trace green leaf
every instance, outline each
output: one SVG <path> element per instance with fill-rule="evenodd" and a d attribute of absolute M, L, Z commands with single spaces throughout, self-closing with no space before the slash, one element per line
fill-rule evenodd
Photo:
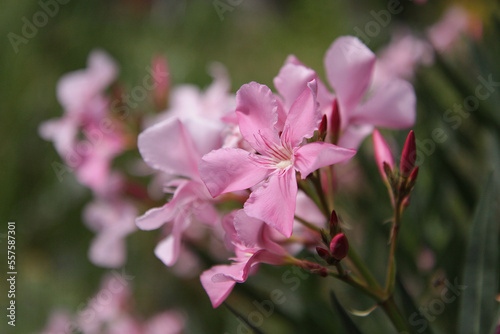
<path fill-rule="evenodd" d="M 254 333 L 259 334 L 265 334 L 263 331 L 256 327 L 252 324 L 238 311 L 229 305 L 228 303 L 224 302 L 223 304 L 228 308 L 231 313 L 232 313 L 239 319 L 249 327 Z"/>
<path fill-rule="evenodd" d="M 362 334 L 362 333 L 353 321 L 346 311 L 339 302 L 335 295 L 335 294 L 332 289 L 330 292 L 330 297 L 333 305 L 337 312 L 337 313 L 341 319 L 345 329 L 346 329 L 346 333 L 355 334 Z"/>
<path fill-rule="evenodd" d="M 497 210 L 495 194 L 495 184 L 492 173 L 490 174 L 478 204 L 469 235 L 469 243 L 466 255 L 464 279 L 463 285 L 467 286 L 463 292 L 458 326 L 460 334 L 479 334 L 488 333 L 494 320 L 495 314 L 495 298 L 497 291 L 498 249 L 498 218 L 496 214 Z"/>
<path fill-rule="evenodd" d="M 408 292 L 406 288 L 398 275 L 396 275 L 396 285 L 398 294 L 401 298 L 401 305 L 403 306 L 403 310 L 410 322 L 416 317 L 416 319 L 422 319 L 423 317 L 420 312 L 417 308 L 413 299 Z M 429 322 L 418 322 L 418 327 L 415 328 L 419 333 L 424 334 L 433 334 Z"/>

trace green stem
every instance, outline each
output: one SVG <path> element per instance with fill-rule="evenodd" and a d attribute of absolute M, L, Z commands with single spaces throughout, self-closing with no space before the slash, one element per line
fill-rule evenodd
<path fill-rule="evenodd" d="M 394 289 L 396 274 L 396 262 L 395 258 L 398 236 L 400 225 L 401 217 L 403 209 L 402 206 L 402 202 L 398 199 L 394 206 L 394 217 L 390 241 L 391 245 L 388 263 L 385 288 L 386 292 L 391 296 Z"/>
<path fill-rule="evenodd" d="M 385 296 L 381 290 L 376 290 L 372 289 L 355 277 L 346 273 L 341 274 L 332 270 L 328 270 L 328 275 L 336 278 L 364 293 L 372 298 L 378 302 L 382 302 L 384 300 Z"/>
<path fill-rule="evenodd" d="M 349 247 L 348 256 L 350 260 L 354 266 L 365 280 L 370 288 L 371 288 L 375 290 L 381 290 L 381 287 L 374 277 L 370 271 L 366 266 L 353 247 Z"/>
<path fill-rule="evenodd" d="M 406 319 L 401 312 L 395 302 L 393 296 L 380 303 L 380 304 L 387 315 L 388 316 L 399 333 L 409 333 L 411 332 Z"/>
<path fill-rule="evenodd" d="M 327 202 L 321 183 L 319 172 L 317 174 L 316 172 L 312 175 L 311 179 L 314 186 L 317 194 L 319 198 L 321 205 L 320 209 L 321 208 L 326 218 L 329 219 L 331 214 L 331 211 Z"/>
<path fill-rule="evenodd" d="M 302 224 L 308 228 L 317 232 L 321 234 L 321 228 L 297 216 L 293 217 Z"/>

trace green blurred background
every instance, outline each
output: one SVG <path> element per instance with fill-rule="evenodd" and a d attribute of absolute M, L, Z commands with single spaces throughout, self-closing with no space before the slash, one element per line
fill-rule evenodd
<path fill-rule="evenodd" d="M 191 82 L 205 88 L 211 81 L 206 68 L 213 61 L 221 62 L 229 69 L 233 91 L 246 82 L 255 81 L 272 86 L 272 80 L 289 54 L 294 54 L 324 77 L 323 55 L 336 36 L 349 34 L 373 19 L 369 11 L 386 9 L 388 1 L 245 1 L 219 16 L 213 2 L 200 0 L 156 1 L 125 0 L 121 1 L 75 0 L 59 6 L 58 13 L 15 51 L 7 36 L 12 32 L 21 36 L 24 16 L 30 20 L 41 8 L 39 2 L 26 0 L 7 1 L 1 4 L 0 102 L 1 110 L 0 233 L 5 233 L 8 220 L 17 222 L 17 327 L 9 327 L 2 312 L 0 326 L 1 333 L 32 333 L 42 330 L 51 311 L 59 307 L 75 313 L 97 290 L 104 270 L 91 265 L 86 253 L 93 235 L 81 222 L 81 209 L 92 196 L 69 175 L 59 182 L 50 164 L 61 161 L 51 143 L 43 141 L 37 134 L 37 127 L 43 121 L 63 114 L 55 96 L 55 84 L 62 74 L 85 67 L 86 58 L 92 49 L 101 48 L 109 52 L 121 66 L 120 81 L 130 88 L 140 83 L 153 56 L 160 53 L 168 58 L 173 85 Z M 442 120 L 443 112 L 473 92 L 479 74 L 500 80 L 499 14 L 496 1 L 463 2 L 473 12 L 484 19 L 484 38 L 480 43 L 467 42 L 466 52 L 420 71 L 414 83 L 418 94 L 417 139 L 431 138 L 433 129 L 443 128 L 449 138 L 424 160 L 412 204 L 404 218 L 399 261 L 402 276 L 408 281 L 418 305 L 423 305 L 440 291 L 433 286 L 436 277 L 461 278 L 469 224 L 487 171 L 499 167 L 500 94 L 496 91 L 455 131 Z M 124 271 L 135 277 L 132 283 L 138 311 L 143 318 L 168 307 L 180 307 L 189 314 L 187 333 L 213 333 L 234 332 L 238 323 L 225 307 L 213 310 L 197 278 L 190 280 L 177 279 L 152 255 L 158 234 L 139 232 L 128 238 L 128 261 Z M 362 168 L 366 171 L 367 190 L 340 201 L 341 211 L 359 232 L 360 251 L 378 276 L 383 277 L 384 265 L 376 266 L 387 257 L 386 240 L 389 227 L 381 224 L 390 214 L 388 201 L 381 203 L 385 190 L 371 159 L 370 140 L 366 140 L 359 156 Z M 298 291 L 287 295 L 291 301 L 264 324 L 265 333 L 288 333 L 325 332 L 337 328 L 335 312 L 328 307 L 328 285 L 320 291 L 314 288 L 320 280 L 311 279 L 300 286 Z M 423 7 L 403 0 L 403 13 L 392 16 L 390 23 L 367 45 L 375 51 L 389 42 L 392 31 L 398 26 L 407 25 L 419 32 L 438 20 L 450 2 L 431 1 Z M 251 302 L 244 298 L 253 287 L 259 292 L 253 297 L 262 301 L 273 286 L 280 287 L 279 277 L 285 269 L 262 267 L 262 274 L 251 278 L 245 286 L 238 286 L 228 301 L 244 313 L 251 309 Z M 446 333 L 454 333 L 459 303 L 448 305 L 432 325 Z M 359 319 L 362 328 L 380 328 L 380 333 L 390 333 L 392 329 L 383 324 L 384 313 L 377 310 L 371 317 Z M 422 273 L 414 264 L 423 246 L 435 254 L 435 267 Z M 0 309 L 6 310 L 6 283 L 1 280 Z M 359 303 L 347 301 L 347 305 L 356 308 L 369 307 L 369 302 L 363 299 Z M 401 146 L 407 133 L 393 131 L 393 135 Z M 6 242 L 0 239 L 0 255 L 6 259 Z M 6 272 L 6 260 L 1 260 L 1 273 Z M 316 303 L 304 304 L 315 297 Z M 349 297 L 352 291 L 340 291 Z"/>

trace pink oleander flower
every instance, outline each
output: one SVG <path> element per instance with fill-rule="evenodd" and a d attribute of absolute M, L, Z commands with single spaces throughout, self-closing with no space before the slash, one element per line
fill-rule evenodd
<path fill-rule="evenodd" d="M 297 190 L 296 171 L 300 172 L 302 180 L 319 168 L 347 160 L 355 154 L 355 150 L 345 149 L 323 142 L 304 143 L 304 139 L 312 137 L 322 118 L 316 102 L 316 83 L 313 79 L 295 101 L 280 122 L 279 117 L 278 104 L 269 87 L 254 82 L 242 86 L 237 93 L 237 104 L 236 111 L 242 136 L 257 153 L 252 153 L 236 148 L 226 148 L 210 152 L 203 157 L 199 167 L 201 177 L 213 197 L 229 192 L 245 189 L 256 186 L 244 206 L 245 212 L 251 217 L 264 221 L 287 237 L 291 237 L 296 205 Z"/>
<path fill-rule="evenodd" d="M 72 332 L 72 320 L 70 316 L 64 311 L 55 311 L 51 314 L 45 329 L 39 334 L 68 334 Z"/>
<path fill-rule="evenodd" d="M 124 136 L 117 125 L 112 123 L 112 119 L 109 115 L 109 100 L 104 94 L 104 90 L 115 80 L 117 73 L 117 65 L 107 54 L 101 51 L 94 51 L 89 55 L 87 68 L 67 74 L 60 79 L 57 86 L 57 97 L 64 110 L 64 114 L 61 118 L 47 121 L 40 125 L 39 132 L 42 138 L 52 141 L 57 151 L 68 167 L 74 171 L 79 182 L 92 189 L 95 193 L 100 194 L 107 190 L 103 187 L 110 175 L 112 159 L 123 151 L 126 144 Z M 78 139 L 80 133 L 84 139 Z"/>
<path fill-rule="evenodd" d="M 172 199 L 162 207 L 150 209 L 142 216 L 136 219 L 136 223 L 139 228 L 145 230 L 157 229 L 168 222 L 166 229 L 167 237 L 160 242 L 155 249 L 155 253 L 167 266 L 171 266 L 177 261 L 181 248 L 181 241 L 183 233 L 193 222 L 200 222 L 207 225 L 213 225 L 219 221 L 219 216 L 214 206 L 215 202 L 208 192 L 199 175 L 198 164 L 204 154 L 214 149 L 221 147 L 222 141 L 220 129 L 217 125 L 201 120 L 190 119 L 183 122 L 177 119 L 168 119 L 147 129 L 140 134 L 138 140 L 139 150 L 144 160 L 150 167 L 175 177 L 166 184 L 165 190 L 175 188 Z"/>
<path fill-rule="evenodd" d="M 364 138 L 372 132 L 375 127 L 380 127 L 400 129 L 412 126 L 415 121 L 415 94 L 412 85 L 406 81 L 399 79 L 395 79 L 371 90 L 370 85 L 372 80 L 376 58 L 374 53 L 370 50 L 356 37 L 344 36 L 335 40 L 326 53 L 324 60 L 328 82 L 334 91 L 335 95 L 329 92 L 325 85 L 318 80 L 318 100 L 321 111 L 331 119 L 334 102 L 337 101 L 340 115 L 340 134 L 338 145 L 344 147 L 357 149 Z M 290 100 L 306 87 L 308 81 L 318 76 L 313 71 L 305 66 L 293 56 L 290 56 L 275 79 L 275 85 L 279 93 Z"/>
<path fill-rule="evenodd" d="M 193 85 L 180 85 L 172 89 L 169 99 L 170 106 L 166 111 L 156 116 L 153 120 L 149 120 L 146 125 L 149 126 L 156 124 L 166 119 L 177 118 L 182 121 L 194 119 L 198 120 L 202 119 L 213 124 L 219 126 L 221 131 L 226 124 L 222 121 L 223 116 L 234 109 L 234 94 L 230 94 L 230 83 L 229 76 L 224 66 L 215 62 L 209 69 L 214 81 L 203 91 Z"/>
<path fill-rule="evenodd" d="M 122 266 L 126 259 L 126 244 L 125 240 L 126 236 L 136 231 L 135 219 L 138 213 L 136 207 L 130 202 L 119 197 L 112 199 L 96 199 L 85 207 L 84 214 L 84 221 L 97 235 L 93 240 L 89 250 L 89 259 L 96 265 L 106 267 L 114 268 Z"/>
<path fill-rule="evenodd" d="M 412 34 L 408 29 L 398 29 L 392 37 L 390 44 L 378 52 L 373 77 L 373 86 L 380 86 L 388 82 L 397 78 L 401 79 L 412 80 L 418 67 L 422 65 L 431 65 L 434 60 L 434 55 L 432 45 L 424 40 L 420 39 Z"/>
<path fill-rule="evenodd" d="M 270 227 L 260 220 L 250 217 L 243 210 L 239 210 L 234 217 L 233 224 L 226 226 L 227 232 L 230 237 L 235 248 L 236 257 L 231 259 L 234 262 L 230 265 L 217 265 L 203 272 L 200 278 L 201 282 L 211 301 L 214 308 L 218 307 L 230 294 L 235 284 L 245 282 L 253 268 L 260 263 L 264 263 L 276 265 L 285 265 L 289 256 L 285 249 L 273 241 L 269 239 Z"/>
<path fill-rule="evenodd" d="M 445 52 L 450 51 L 462 35 L 468 35 L 475 39 L 479 39 L 482 34 L 482 25 L 481 21 L 476 19 L 462 7 L 456 5 L 451 7 L 450 7 L 439 21 L 428 29 L 428 36 L 430 41 L 435 49 L 440 52 Z"/>

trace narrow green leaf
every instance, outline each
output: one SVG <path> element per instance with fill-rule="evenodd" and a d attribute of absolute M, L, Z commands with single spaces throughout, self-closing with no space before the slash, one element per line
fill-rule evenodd
<path fill-rule="evenodd" d="M 263 331 L 256 327 L 252 324 L 238 311 L 229 305 L 228 303 L 224 302 L 223 304 L 228 308 L 231 313 L 232 313 L 239 319 L 249 327 L 254 333 L 259 334 L 265 334 Z"/>
<path fill-rule="evenodd" d="M 346 311 L 339 302 L 335 295 L 335 294 L 332 289 L 330 292 L 330 297 L 333 305 L 337 312 L 337 313 L 342 320 L 345 330 L 346 328 L 346 333 L 355 334 L 362 334 L 362 333 L 353 321 Z"/>
<path fill-rule="evenodd" d="M 498 224 L 497 209 L 495 194 L 495 184 L 492 173 L 490 174 L 478 204 L 469 235 L 469 243 L 466 255 L 463 284 L 468 287 L 463 291 L 458 325 L 460 334 L 479 334 L 488 333 L 494 320 L 496 303 L 495 298 L 497 291 L 498 251 Z"/>
<path fill-rule="evenodd" d="M 423 322 L 421 319 L 425 319 L 423 315 L 421 315 L 412 297 L 411 297 L 401 280 L 398 274 L 396 277 L 396 284 L 397 292 L 401 299 L 404 313 L 408 318 L 410 323 L 418 333 L 423 334 L 433 334 L 432 330 L 428 321 Z"/>

